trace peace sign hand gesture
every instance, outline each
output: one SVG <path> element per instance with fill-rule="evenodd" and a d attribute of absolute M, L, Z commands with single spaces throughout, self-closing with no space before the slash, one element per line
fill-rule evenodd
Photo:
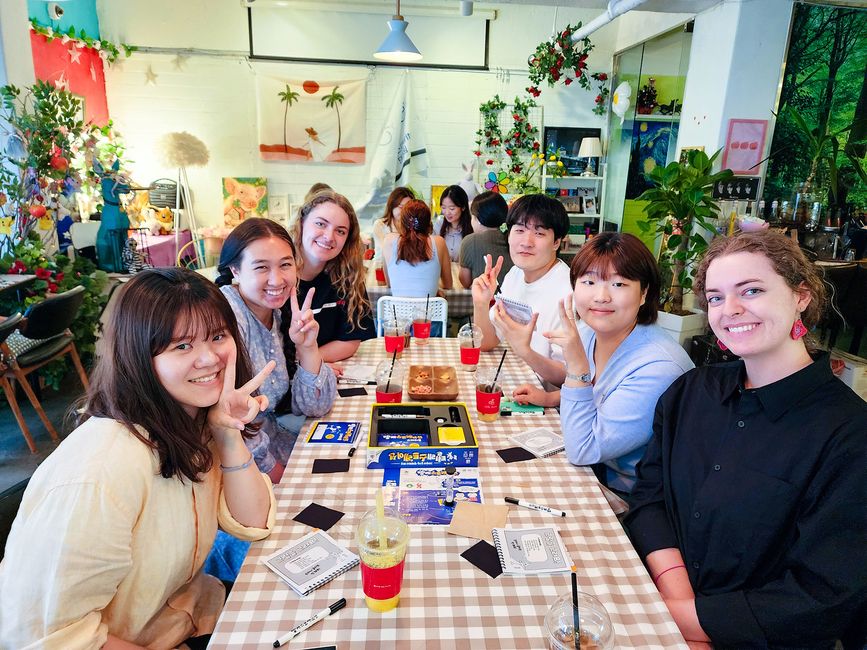
<path fill-rule="evenodd" d="M 568 367 L 587 364 L 587 359 L 577 326 L 578 318 L 573 309 L 572 294 L 559 301 L 560 321 L 561 325 L 559 329 L 542 333 L 551 343 L 558 345 L 563 349 L 564 359 Z"/>
<path fill-rule="evenodd" d="M 474 280 L 471 286 L 472 297 L 474 305 L 487 307 L 493 299 L 498 283 L 497 279 L 502 268 L 503 262 L 503 257 L 499 256 L 496 264 L 492 266 L 492 256 L 488 254 L 484 256 L 485 264 L 485 269 L 483 273 Z"/>
<path fill-rule="evenodd" d="M 293 291 L 290 296 L 291 320 L 288 332 L 289 337 L 296 347 L 308 349 L 316 347 L 319 328 L 318 324 L 311 309 L 315 288 L 310 288 L 305 297 L 303 304 L 299 307 L 297 294 Z"/>
<path fill-rule="evenodd" d="M 234 438 L 234 436 L 268 407 L 268 398 L 263 395 L 254 396 L 251 394 L 260 387 L 276 366 L 276 362 L 272 360 L 255 376 L 241 387 L 235 389 L 237 350 L 229 358 L 224 371 L 223 386 L 218 402 L 208 410 L 207 421 L 211 431 L 218 444 L 225 444 Z"/>

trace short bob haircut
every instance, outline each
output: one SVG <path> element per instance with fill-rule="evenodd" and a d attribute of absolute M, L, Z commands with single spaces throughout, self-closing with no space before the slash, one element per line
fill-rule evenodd
<path fill-rule="evenodd" d="M 475 217 L 482 226 L 489 228 L 498 228 L 507 221 L 508 209 L 508 205 L 501 195 L 495 192 L 487 191 L 475 197 L 471 204 L 470 209 L 471 214 Z"/>
<path fill-rule="evenodd" d="M 508 211 L 507 224 L 509 231 L 516 225 L 521 225 L 532 228 L 540 227 L 554 231 L 555 240 L 561 240 L 568 232 L 569 222 L 568 215 L 562 203 L 554 198 L 541 194 L 532 194 L 519 197 L 512 204 Z"/>
<path fill-rule="evenodd" d="M 797 243 L 784 234 L 766 230 L 757 232 L 742 233 L 732 237 L 718 237 L 712 241 L 699 265 L 694 282 L 694 291 L 701 307 L 707 309 L 706 282 L 708 269 L 712 262 L 721 257 L 738 253 L 755 253 L 767 258 L 775 272 L 782 277 L 791 290 L 798 293 L 804 286 L 812 298 L 810 303 L 800 317 L 807 329 L 812 329 L 822 317 L 825 307 L 827 294 L 825 284 L 816 266 L 809 262 Z"/>
<path fill-rule="evenodd" d="M 570 269 L 570 278 L 573 288 L 578 279 L 590 271 L 597 271 L 605 280 L 612 271 L 624 278 L 638 282 L 642 291 L 646 291 L 644 304 L 640 306 L 637 316 L 637 324 L 648 325 L 656 322 L 658 315 L 658 304 L 660 293 L 661 277 L 657 263 L 652 253 L 638 237 L 627 233 L 605 232 L 593 237 L 583 245 L 572 261 Z"/>
<path fill-rule="evenodd" d="M 137 438 L 158 454 L 161 477 L 200 481 L 200 475 L 211 469 L 214 459 L 207 445 L 206 410 L 201 408 L 196 418 L 191 418 L 162 385 L 154 369 L 153 358 L 168 349 L 175 338 L 175 328 L 181 322 L 189 328 L 185 336 L 201 338 L 224 333 L 234 338 L 237 349 L 235 386 L 240 387 L 252 377 L 245 348 L 239 334 L 235 316 L 227 300 L 214 283 L 193 271 L 177 268 L 160 268 L 140 271 L 121 288 L 106 333 L 106 351 L 98 360 L 87 392 L 84 410 L 85 417 L 104 417 L 119 421 Z M 248 427 L 245 436 L 258 427 Z"/>

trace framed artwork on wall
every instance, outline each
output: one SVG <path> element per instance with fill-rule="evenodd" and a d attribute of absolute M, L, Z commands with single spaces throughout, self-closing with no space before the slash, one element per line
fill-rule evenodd
<path fill-rule="evenodd" d="M 561 158 L 569 175 L 580 175 L 585 171 L 589 158 L 579 158 L 578 154 L 582 140 L 586 137 L 601 137 L 601 128 L 544 126 L 544 145 L 545 151 L 552 150 L 564 150 Z"/>
<path fill-rule="evenodd" d="M 753 175 L 759 175 L 758 166 L 763 157 L 768 120 L 738 119 L 730 119 L 725 147 L 722 160 L 722 169 L 732 169 L 734 174 Z"/>

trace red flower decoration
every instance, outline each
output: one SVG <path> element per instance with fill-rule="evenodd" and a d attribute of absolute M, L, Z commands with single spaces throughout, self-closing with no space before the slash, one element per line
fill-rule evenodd
<path fill-rule="evenodd" d="M 56 282 L 60 282 L 62 281 L 64 277 L 64 273 L 62 272 L 58 272 L 55 276 L 55 280 Z"/>
<path fill-rule="evenodd" d="M 49 292 L 54 293 L 56 293 L 58 288 L 57 284 L 53 283 L 54 282 L 49 282 L 48 284 L 48 288 Z"/>
<path fill-rule="evenodd" d="M 538 150 L 540 148 L 540 144 L 538 141 L 534 141 L 532 147 L 534 150 Z"/>
<path fill-rule="evenodd" d="M 477 150 L 473 152 L 475 156 L 480 157 L 481 155 L 481 151 Z"/>
<path fill-rule="evenodd" d="M 607 80 L 608 76 L 606 73 L 600 73 L 596 76 L 599 81 L 603 81 Z"/>
<path fill-rule="evenodd" d="M 488 159 L 485 164 L 489 166 L 494 164 L 494 160 L 492 159 Z"/>
<path fill-rule="evenodd" d="M 35 270 L 35 274 L 38 279 L 43 280 L 50 278 L 51 272 L 45 268 L 37 267 Z"/>
<path fill-rule="evenodd" d="M 564 81 L 564 85 L 568 86 L 569 85 L 571 84 L 573 80 L 570 78 L 566 78 Z"/>
<path fill-rule="evenodd" d="M 595 99 L 595 103 L 599 104 L 603 102 L 603 98 L 601 94 L 599 95 L 597 95 Z"/>
<path fill-rule="evenodd" d="M 14 274 L 22 274 L 26 273 L 27 269 L 25 265 L 19 260 L 17 260 L 10 266 L 9 273 Z"/>

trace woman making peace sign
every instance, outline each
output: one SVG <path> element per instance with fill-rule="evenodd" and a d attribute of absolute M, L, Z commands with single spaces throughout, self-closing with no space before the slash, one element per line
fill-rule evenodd
<path fill-rule="evenodd" d="M 247 441 L 260 469 L 278 483 L 295 442 L 300 424 L 292 415 L 319 417 L 330 410 L 336 396 L 336 379 L 328 364 L 323 363 L 317 343 L 319 327 L 310 309 L 315 290 L 308 291 L 303 305 L 299 307 L 296 294 L 297 283 L 295 246 L 287 231 L 280 225 L 268 219 L 245 219 L 227 238 L 222 249 L 216 283 L 227 298 L 237 318 L 239 331 L 254 367 L 261 367 L 273 358 L 277 367 L 260 391 L 269 398 L 271 407 L 260 416 L 261 428 L 256 438 Z"/>
<path fill-rule="evenodd" d="M 83 410 L 84 420 L 36 470 L 24 495 L 0 565 L 0 647 L 91 648 L 176 647 L 190 637 L 211 633 L 225 596 L 222 583 L 200 571 L 218 526 L 243 539 L 254 540 L 266 537 L 274 524 L 275 504 L 268 478 L 259 473 L 243 440 L 250 434 L 249 424 L 268 403 L 267 396 L 251 396 L 271 374 L 271 363 L 252 379 L 231 308 L 214 285 L 194 272 L 178 269 L 154 269 L 135 275 L 121 291 L 106 334 L 106 353 L 97 361 Z"/>

